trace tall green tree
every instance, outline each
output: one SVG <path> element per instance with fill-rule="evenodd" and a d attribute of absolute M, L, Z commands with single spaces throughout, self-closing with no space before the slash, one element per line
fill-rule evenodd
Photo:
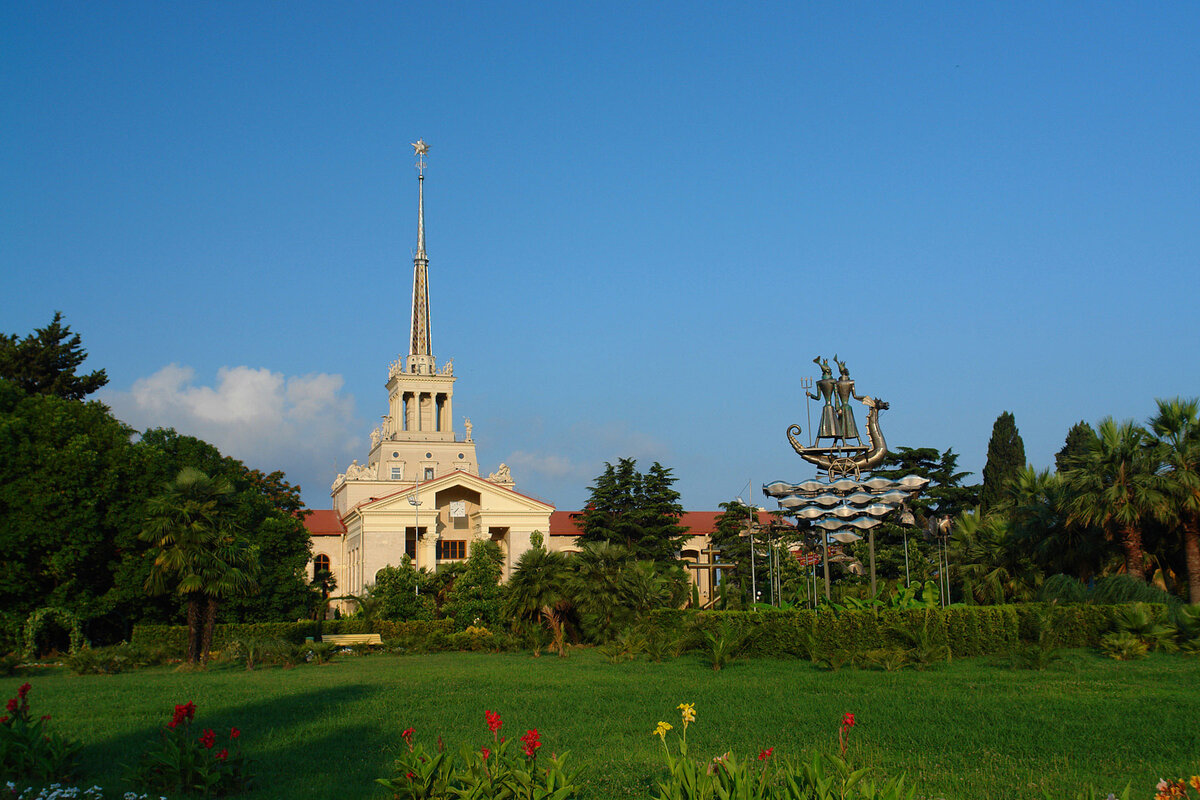
<path fill-rule="evenodd" d="M 14 334 L 0 334 L 0 378 L 12 381 L 28 394 L 49 394 L 69 400 L 80 400 L 107 384 L 108 380 L 105 370 L 101 369 L 85 375 L 77 375 L 77 370 L 87 357 L 79 335 L 71 333 L 69 326 L 62 324 L 62 312 L 57 312 L 49 325 L 21 338 Z"/>
<path fill-rule="evenodd" d="M 873 471 L 873 475 L 895 480 L 910 475 L 927 478 L 930 482 L 922 492 L 908 504 L 915 513 L 917 526 L 923 526 L 928 517 L 948 515 L 953 517 L 978 505 L 980 489 L 979 485 L 964 485 L 964 480 L 973 473 L 958 470 L 959 454 L 955 454 L 952 447 L 940 452 L 935 448 L 926 447 L 918 448 L 902 446 L 887 454 L 879 467 Z"/>
<path fill-rule="evenodd" d="M 1157 400 L 1158 413 L 1148 421 L 1150 428 L 1156 438 L 1165 498 L 1160 507 L 1160 517 L 1177 528 L 1181 536 L 1187 575 L 1190 603 L 1200 603 L 1200 415 L 1200 400 L 1175 398 L 1170 400 Z"/>
<path fill-rule="evenodd" d="M 746 533 L 750 525 L 758 523 L 756 511 L 738 500 L 718 504 L 722 512 L 716 519 L 711 538 L 712 546 L 719 550 L 719 563 L 734 565 L 729 569 L 722 570 L 722 583 L 724 595 L 727 602 L 731 601 L 735 592 L 738 600 L 749 606 L 749 594 L 752 582 L 752 567 L 750 555 L 750 537 Z M 762 568 L 761 563 L 755 567 Z"/>
<path fill-rule="evenodd" d="M 443 614 L 454 618 L 458 628 L 463 629 L 471 625 L 493 627 L 499 624 L 501 615 L 501 589 L 499 585 L 503 570 L 503 554 L 498 544 L 489 540 L 477 540 L 471 543 L 471 549 L 463 571 L 456 578 L 448 593 Z"/>
<path fill-rule="evenodd" d="M 1084 458 L 1063 475 L 1072 497 L 1068 503 L 1068 522 L 1099 527 L 1109 539 L 1120 542 L 1124 551 L 1126 573 L 1140 580 L 1145 580 L 1143 528 L 1163 503 L 1162 481 L 1156 473 L 1157 465 L 1149 434 L 1131 421 L 1118 423 L 1110 417 L 1102 420 Z"/>
<path fill-rule="evenodd" d="M 1012 412 L 1005 411 L 995 420 L 987 452 L 987 460 L 982 474 L 983 480 L 980 496 L 980 506 L 983 513 L 987 513 L 1002 500 L 1006 491 L 1006 484 L 1014 478 L 1019 470 L 1026 465 L 1024 445 L 1019 433 Z"/>
<path fill-rule="evenodd" d="M 258 556 L 237 538 L 231 508 L 233 488 L 225 479 L 215 479 L 191 467 L 182 470 L 164 492 L 148 501 L 146 522 L 140 537 L 151 545 L 152 566 L 146 581 L 146 589 L 155 595 L 173 591 L 187 601 L 188 660 L 199 663 L 207 654 L 216 607 L 222 599 L 241 593 L 249 593 L 256 587 L 253 578 Z"/>
<path fill-rule="evenodd" d="M 582 533 L 578 538 L 581 543 L 596 542 L 612 542 L 628 548 L 633 558 L 673 563 L 688 530 L 677 524 L 683 513 L 678 494 L 673 488 L 675 480 L 671 470 L 655 462 L 645 474 L 638 472 L 635 460 L 624 458 L 616 466 L 606 462 L 605 470 L 590 488 L 590 496 L 580 522 Z"/>
<path fill-rule="evenodd" d="M 1058 451 L 1055 456 L 1056 472 L 1063 473 L 1086 457 L 1089 448 L 1096 435 L 1092 427 L 1085 421 L 1079 421 L 1068 431 L 1063 448 Z"/>

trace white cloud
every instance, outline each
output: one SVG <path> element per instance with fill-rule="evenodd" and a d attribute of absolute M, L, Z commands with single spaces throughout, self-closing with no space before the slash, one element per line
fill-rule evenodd
<path fill-rule="evenodd" d="M 519 471 L 526 470 L 553 478 L 559 478 L 584 475 L 585 471 L 580 464 L 573 463 L 570 459 L 558 455 L 535 453 L 519 450 L 513 452 L 509 457 L 506 463 L 511 467 Z"/>
<path fill-rule="evenodd" d="M 327 488 L 337 469 L 365 450 L 365 438 L 357 434 L 366 424 L 356 416 L 354 397 L 342 391 L 344 381 L 340 375 L 316 374 L 289 377 L 267 369 L 242 366 L 220 368 L 213 386 L 197 385 L 193 368 L 171 363 L 149 377 L 138 379 L 127 392 L 106 392 L 103 398 L 119 418 L 136 428 L 169 427 L 212 443 L 224 453 L 265 471 L 283 469 L 289 480 L 302 485 L 307 503 L 317 507 L 328 507 Z"/>

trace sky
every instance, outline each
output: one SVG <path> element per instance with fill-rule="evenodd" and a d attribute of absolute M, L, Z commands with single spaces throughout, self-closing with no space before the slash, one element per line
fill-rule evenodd
<path fill-rule="evenodd" d="M 1196 316 L 1200 269 L 1200 6 L 1193 3 L 231 3 L 20 3 L 3 1 L 0 17 L 0 331 L 25 335 L 60 311 L 111 383 L 97 395 L 135 429 L 164 426 L 204 438 L 257 469 L 284 469 L 312 508 L 328 508 L 332 478 L 367 453 L 369 432 L 387 410 L 387 364 L 407 351 L 417 190 L 411 141 L 431 144 L 425 190 L 434 355 L 454 360 L 456 429 L 470 417 L 484 474 L 507 462 L 519 490 L 569 510 L 580 507 L 604 463 L 628 457 L 673 468 L 685 508 L 705 511 L 775 480 L 802 481 L 814 473 L 787 445 L 787 426 L 809 427 L 803 381 L 819 376 L 812 357 L 843 358 L 862 392 L 889 402 L 879 421 L 890 446 L 952 448 L 978 481 L 993 423 L 1003 410 L 1014 413 L 1031 465 L 1048 468 L 1074 422 L 1150 417 L 1157 398 L 1200 395 Z"/>

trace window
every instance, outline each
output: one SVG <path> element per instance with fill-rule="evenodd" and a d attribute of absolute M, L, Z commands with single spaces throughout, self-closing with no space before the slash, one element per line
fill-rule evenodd
<path fill-rule="evenodd" d="M 390 476 L 392 480 L 399 480 L 402 478 L 402 474 L 403 470 L 402 467 L 392 466 L 390 470 Z"/>
<path fill-rule="evenodd" d="M 440 559 L 464 559 L 466 556 L 466 544 L 465 540 L 443 540 L 438 543 L 438 552 L 437 557 Z"/>
<path fill-rule="evenodd" d="M 417 546 L 418 536 L 424 537 L 427 529 L 423 526 L 419 528 L 409 527 L 405 528 L 405 553 L 414 561 L 417 557 Z"/>
<path fill-rule="evenodd" d="M 426 467 L 424 471 L 424 480 L 432 480 L 434 477 L 434 468 L 430 467 Z"/>
<path fill-rule="evenodd" d="M 318 554 L 313 558 L 314 568 L 314 574 L 324 571 L 327 572 L 331 572 L 330 564 L 331 564 L 329 556 L 324 554 Z"/>

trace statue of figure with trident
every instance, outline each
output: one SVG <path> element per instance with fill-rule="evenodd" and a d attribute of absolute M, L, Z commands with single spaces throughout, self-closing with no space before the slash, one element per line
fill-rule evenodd
<path fill-rule="evenodd" d="M 837 416 L 837 411 L 832 400 L 836 385 L 828 360 L 818 356 L 812 360 L 822 369 L 822 376 L 816 383 L 820 396 L 806 391 L 807 396 L 814 400 L 824 400 L 820 421 L 816 438 L 818 442 L 822 439 L 835 439 L 840 438 Z"/>

